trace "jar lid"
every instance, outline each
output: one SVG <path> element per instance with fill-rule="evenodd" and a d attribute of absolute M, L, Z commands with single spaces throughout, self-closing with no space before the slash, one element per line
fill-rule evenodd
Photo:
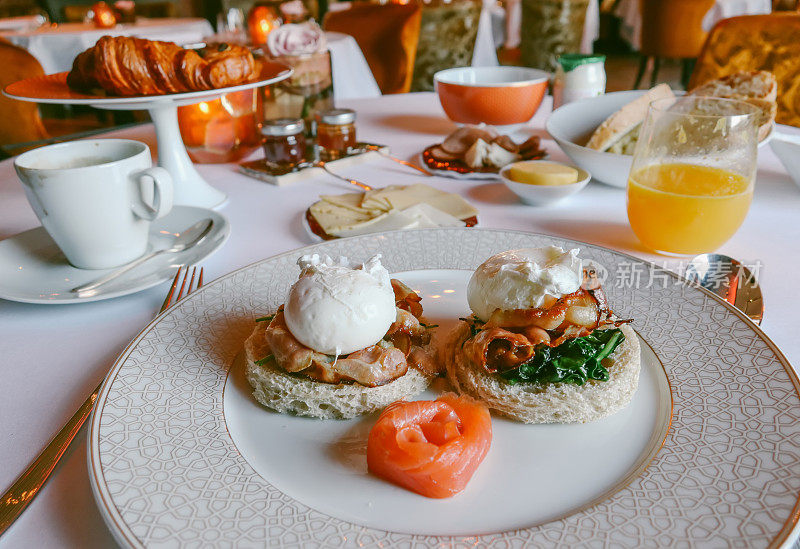
<path fill-rule="evenodd" d="M 262 124 L 260 130 L 262 135 L 269 136 L 288 136 L 295 135 L 305 130 L 304 120 L 297 118 L 279 118 L 275 119 L 265 120 Z"/>
<path fill-rule="evenodd" d="M 579 66 L 586 64 L 601 63 L 605 63 L 606 56 L 601 54 L 568 54 L 570 53 L 558 56 L 558 61 L 565 72 L 569 72 Z"/>
<path fill-rule="evenodd" d="M 341 108 L 342 109 L 332 109 L 316 114 L 317 122 L 319 123 L 335 125 L 340 125 L 351 124 L 355 122 L 356 114 L 354 110 Z"/>

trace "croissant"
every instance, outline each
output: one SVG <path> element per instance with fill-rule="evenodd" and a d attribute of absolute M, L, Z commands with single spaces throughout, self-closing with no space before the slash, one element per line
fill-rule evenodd
<path fill-rule="evenodd" d="M 241 46 L 225 44 L 211 44 L 199 50 L 185 49 L 173 43 L 120 36 L 104 36 L 92 47 L 77 56 L 67 77 L 67 83 L 70 88 L 85 91 L 101 88 L 110 94 L 121 96 L 156 95 L 206 90 L 238 85 L 255 80 L 257 73 L 256 62 L 248 49 Z"/>

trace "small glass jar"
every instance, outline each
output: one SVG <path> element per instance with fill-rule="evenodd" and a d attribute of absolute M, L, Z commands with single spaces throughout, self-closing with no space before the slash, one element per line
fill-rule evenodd
<path fill-rule="evenodd" d="M 332 109 L 317 114 L 316 118 L 317 124 L 317 143 L 320 148 L 320 155 L 323 160 L 334 160 L 347 155 L 350 150 L 356 146 L 356 131 L 355 124 L 356 112 L 350 109 Z"/>
<path fill-rule="evenodd" d="M 304 133 L 305 127 L 303 119 L 281 118 L 264 121 L 261 127 L 262 143 L 267 163 L 286 168 L 292 168 L 305 161 L 306 143 Z"/>
<path fill-rule="evenodd" d="M 563 54 L 558 57 L 558 63 L 553 84 L 553 108 L 555 109 L 563 105 L 580 99 L 602 95 L 606 88 L 606 75 L 604 67 L 605 55 L 589 54 Z"/>

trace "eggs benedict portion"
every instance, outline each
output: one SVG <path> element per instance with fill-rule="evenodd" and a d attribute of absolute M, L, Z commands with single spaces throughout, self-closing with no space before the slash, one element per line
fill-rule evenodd
<path fill-rule="evenodd" d="M 298 261 L 300 276 L 289 290 L 283 304 L 275 314 L 257 319 L 256 328 L 244 345 L 248 360 L 247 376 L 258 402 L 277 411 L 322 418 L 349 418 L 377 410 L 398 399 L 415 395 L 424 390 L 435 373 L 435 367 L 428 351 L 432 330 L 422 322 L 421 298 L 399 280 L 392 280 L 377 255 L 360 265 L 351 266 L 346 258 L 333 259 L 316 255 L 302 256 Z"/>
<path fill-rule="evenodd" d="M 444 351 L 448 379 L 457 390 L 483 401 L 490 407 L 507 416 L 527 423 L 588 422 L 614 413 L 629 403 L 638 385 L 640 350 L 637 336 L 627 324 L 632 321 L 618 319 L 609 308 L 606 296 L 593 269 L 585 269 L 576 249 L 568 251 L 553 246 L 505 251 L 489 258 L 473 273 L 468 286 L 468 301 L 473 315 L 457 324 Z"/>

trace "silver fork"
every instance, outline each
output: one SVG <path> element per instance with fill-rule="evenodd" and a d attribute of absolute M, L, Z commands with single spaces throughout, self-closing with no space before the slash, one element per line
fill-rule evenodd
<path fill-rule="evenodd" d="M 102 386 L 102 381 L 76 412 L 39 455 L 2 496 L 0 500 L 0 536 L 4 533 L 34 498 L 52 473 L 63 454 L 74 439 L 89 416 Z M 156 316 L 203 285 L 203 268 L 199 268 L 199 277 L 196 266 L 192 268 L 189 276 L 189 268 L 180 267 L 175 276 L 168 294 Z M 175 294 L 183 270 L 183 277 L 176 298 Z"/>

